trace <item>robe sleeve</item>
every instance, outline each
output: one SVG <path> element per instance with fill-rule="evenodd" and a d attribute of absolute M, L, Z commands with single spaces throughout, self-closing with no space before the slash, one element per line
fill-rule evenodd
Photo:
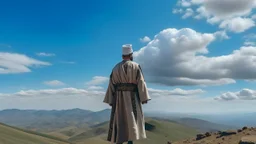
<path fill-rule="evenodd" d="M 113 96 L 115 92 L 114 89 L 114 85 L 112 81 L 112 77 L 113 71 L 110 76 L 108 87 L 106 92 L 105 97 L 103 101 L 103 102 L 108 104 L 111 105 L 113 104 Z"/>
<path fill-rule="evenodd" d="M 144 79 L 143 73 L 141 68 L 139 64 L 138 68 L 139 66 L 137 73 L 137 80 L 138 90 L 140 101 L 143 102 L 151 100 L 150 95 L 149 97 L 148 89 L 146 83 Z"/>

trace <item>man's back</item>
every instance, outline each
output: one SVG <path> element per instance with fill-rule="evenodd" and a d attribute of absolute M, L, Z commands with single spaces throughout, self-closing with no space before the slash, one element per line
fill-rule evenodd
<path fill-rule="evenodd" d="M 114 84 L 121 83 L 132 83 L 137 84 L 137 82 L 139 66 L 136 62 L 131 61 L 127 61 L 123 60 L 124 61 L 120 62 L 113 68 L 112 73 L 112 81 Z"/>
<path fill-rule="evenodd" d="M 130 47 L 126 48 L 128 48 L 124 50 L 123 55 L 124 60 L 120 62 L 113 68 L 110 76 L 108 88 L 103 102 L 104 102 L 112 106 L 111 118 L 110 119 L 108 137 L 108 141 L 119 144 L 124 142 L 131 141 L 129 142 L 136 140 L 146 138 L 146 134 L 144 124 L 144 117 L 142 108 L 142 104 L 145 103 L 151 99 L 148 94 L 147 88 L 144 79 L 141 68 L 137 63 L 132 61 L 131 53 L 132 51 Z"/>

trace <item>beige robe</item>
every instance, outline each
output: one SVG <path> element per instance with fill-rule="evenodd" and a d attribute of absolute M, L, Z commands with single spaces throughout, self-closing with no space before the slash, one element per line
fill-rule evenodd
<path fill-rule="evenodd" d="M 136 62 L 130 61 L 123 60 L 123 61 L 117 64 L 113 69 L 111 74 L 107 91 L 103 102 L 112 105 L 112 109 L 109 127 L 108 137 L 108 141 L 115 143 L 121 143 L 129 141 L 133 141 L 146 138 L 144 115 L 143 116 L 142 103 L 140 102 L 152 100 L 149 95 L 148 91 L 141 68 Z M 126 91 L 115 91 L 114 85 L 118 83 L 133 83 L 137 84 L 138 92 Z"/>

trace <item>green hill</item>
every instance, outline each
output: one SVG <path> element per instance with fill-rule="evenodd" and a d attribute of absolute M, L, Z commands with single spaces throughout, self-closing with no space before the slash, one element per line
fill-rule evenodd
<path fill-rule="evenodd" d="M 69 144 L 69 143 L 63 140 L 47 135 L 25 130 L 13 127 L 0 123 L 0 144 Z"/>
<path fill-rule="evenodd" d="M 87 131 L 91 129 L 91 128 L 88 127 L 90 126 L 83 126 L 79 127 L 73 126 L 69 126 L 58 130 L 47 133 L 48 134 L 53 136 L 58 137 L 62 139 L 68 140 L 68 139 L 84 132 L 85 131 Z"/>
<path fill-rule="evenodd" d="M 136 142 L 136 144 L 148 144 L 165 143 L 168 141 L 175 141 L 193 137 L 195 135 L 199 132 L 198 131 L 192 128 L 173 122 L 164 120 L 160 120 L 152 119 L 147 118 L 146 121 L 147 139 L 141 140 Z M 69 141 L 71 141 L 78 144 L 84 144 L 88 143 L 93 144 L 108 144 L 108 142 L 106 142 L 107 133 L 108 129 L 108 122 L 106 122 L 93 127 L 89 130 L 80 134 L 70 138 Z"/>

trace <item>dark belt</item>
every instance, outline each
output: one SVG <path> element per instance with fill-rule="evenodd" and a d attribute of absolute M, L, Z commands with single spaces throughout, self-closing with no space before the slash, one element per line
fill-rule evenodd
<path fill-rule="evenodd" d="M 137 85 L 136 84 L 128 83 L 118 83 L 120 84 L 115 84 L 115 90 L 118 91 L 132 91 L 136 92 L 137 90 Z"/>

